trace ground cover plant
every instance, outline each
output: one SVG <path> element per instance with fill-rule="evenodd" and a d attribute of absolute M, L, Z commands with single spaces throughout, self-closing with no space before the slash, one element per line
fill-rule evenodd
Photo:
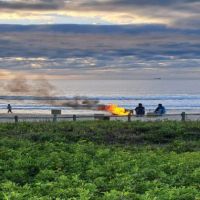
<path fill-rule="evenodd" d="M 0 124 L 0 199 L 19 200 L 35 199 L 47 200 L 51 199 L 112 200 L 200 200 L 200 122 L 150 122 L 88 121 L 90 122 L 30 123 L 7 124 L 9 123 Z"/>

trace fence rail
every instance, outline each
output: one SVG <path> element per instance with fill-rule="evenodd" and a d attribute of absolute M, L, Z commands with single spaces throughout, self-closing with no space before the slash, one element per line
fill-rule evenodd
<path fill-rule="evenodd" d="M 24 121 L 51 121 L 55 122 L 60 121 L 71 121 L 100 120 L 115 120 L 130 121 L 128 122 L 140 120 L 141 121 L 162 121 L 167 120 L 186 121 L 190 120 L 195 121 L 200 120 L 200 113 L 188 114 L 184 112 L 180 114 L 166 114 L 161 116 L 159 115 L 147 115 L 140 117 L 134 115 L 124 116 L 106 115 L 102 114 L 86 115 L 52 115 L 32 114 L 33 115 L 26 114 L 12 115 L 14 114 L 8 115 L 0 115 L 0 122 L 14 122 L 16 123 Z"/>

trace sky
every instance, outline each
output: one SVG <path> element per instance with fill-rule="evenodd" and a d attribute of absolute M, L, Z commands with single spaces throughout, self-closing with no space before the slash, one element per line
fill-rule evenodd
<path fill-rule="evenodd" d="M 199 0 L 0 0 L 0 23 L 29 24 L 65 23 L 82 24 L 153 24 L 163 24 L 175 27 L 186 27 L 195 28 L 199 26 L 200 4 Z"/>
<path fill-rule="evenodd" d="M 0 0 L 0 49 L 0 79 L 11 79 L 17 76 L 26 77 L 33 79 L 44 77 L 48 79 L 141 79 L 154 79 L 158 78 L 171 79 L 199 79 L 200 73 L 200 1 L 196 0 Z M 74 24 L 72 25 L 63 25 L 61 24 Z M 20 26 L 14 26 L 15 23 Z"/>

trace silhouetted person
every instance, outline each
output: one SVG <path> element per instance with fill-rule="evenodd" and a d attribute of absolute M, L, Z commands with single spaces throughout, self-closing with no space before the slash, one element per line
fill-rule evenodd
<path fill-rule="evenodd" d="M 12 108 L 10 104 L 8 104 L 7 109 L 8 109 L 8 113 L 12 113 Z"/>
<path fill-rule="evenodd" d="M 139 116 L 144 116 L 145 112 L 145 109 L 141 103 L 139 103 L 137 107 L 135 109 L 136 115 Z"/>
<path fill-rule="evenodd" d="M 158 106 L 155 110 L 154 113 L 160 115 L 162 115 L 166 113 L 166 109 L 165 108 L 162 104 L 158 104 Z"/>

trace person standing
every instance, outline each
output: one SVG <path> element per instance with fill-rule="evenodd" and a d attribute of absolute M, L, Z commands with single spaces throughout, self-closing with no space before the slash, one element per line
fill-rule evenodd
<path fill-rule="evenodd" d="M 12 108 L 10 104 L 7 105 L 8 113 L 12 113 Z"/>

